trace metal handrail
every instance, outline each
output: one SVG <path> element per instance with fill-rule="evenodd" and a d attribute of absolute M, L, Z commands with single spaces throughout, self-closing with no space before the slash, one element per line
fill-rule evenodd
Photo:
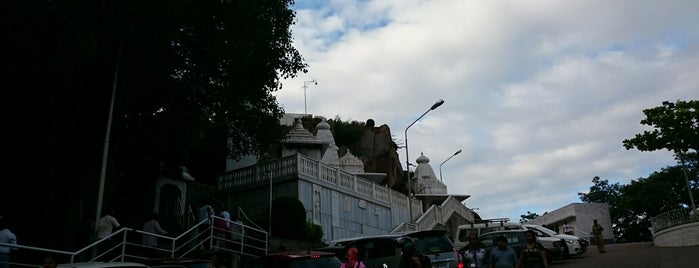
<path fill-rule="evenodd" d="M 11 254 L 19 255 L 38 253 L 57 258 L 63 256 L 68 259 L 70 263 L 81 261 L 122 261 L 146 259 L 141 249 L 148 248 L 168 253 L 171 258 L 182 258 L 208 243 L 208 247 L 228 252 L 250 256 L 259 256 L 267 254 L 268 236 L 266 231 L 212 215 L 212 219 L 228 221 L 233 225 L 238 225 L 242 227 L 243 233 L 239 240 L 217 237 L 213 234 L 214 227 L 210 226 L 204 231 L 209 233 L 204 237 L 196 233 L 200 225 L 209 220 L 203 220 L 186 231 L 174 237 L 147 232 L 126 227 L 118 229 L 111 234 L 75 251 L 69 251 L 15 244 L 0 243 L 0 245 L 19 249 Z M 155 236 L 161 239 L 169 240 L 167 247 L 157 248 L 145 246 L 140 243 L 140 237 L 145 234 Z M 39 267 L 41 263 L 29 263 L 21 262 L 10 262 L 11 267 Z M 215 242 L 222 239 L 236 247 L 214 247 Z M 79 260 L 75 258 L 83 254 L 91 254 L 85 258 Z M 110 240 L 116 243 L 109 243 L 109 247 L 103 248 Z M 17 257 L 10 260 L 15 261 Z"/>

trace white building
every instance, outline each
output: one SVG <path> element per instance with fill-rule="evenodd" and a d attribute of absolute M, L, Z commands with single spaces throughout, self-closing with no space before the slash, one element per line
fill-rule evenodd
<path fill-rule="evenodd" d="M 608 242 L 614 242 L 614 236 L 608 204 L 604 203 L 571 203 L 571 204 L 547 213 L 527 222 L 529 224 L 546 225 L 546 227 L 563 234 L 563 228 L 566 224 L 574 229 L 574 235 L 581 237 L 592 237 L 592 230 L 593 220 L 597 219 L 598 223 L 604 228 L 603 235 L 604 240 Z"/>
<path fill-rule="evenodd" d="M 255 218 L 264 218 L 269 206 L 271 193 L 272 198 L 287 196 L 298 198 L 307 210 L 307 219 L 322 226 L 325 240 L 334 240 L 365 235 L 374 235 L 406 230 L 444 229 L 454 233 L 457 226 L 474 220 L 474 213 L 461 203 L 470 195 L 453 195 L 447 194 L 445 185 L 437 180 L 427 158 L 421 155 L 417 162 L 421 164 L 416 170 L 419 190 L 413 198 L 379 183 L 385 174 L 363 172 L 362 161 L 349 153 L 339 157 L 328 123 L 323 120 L 316 127 L 319 133 L 315 136 L 302 127 L 301 121 L 297 119 L 293 128 L 282 142 L 281 158 L 263 162 L 257 162 L 244 166 L 239 163 L 227 165 L 235 168 L 225 173 L 218 181 L 217 190 L 226 192 L 230 197 L 228 207 L 239 207 Z M 250 159 L 246 159 L 244 163 L 251 163 Z"/>

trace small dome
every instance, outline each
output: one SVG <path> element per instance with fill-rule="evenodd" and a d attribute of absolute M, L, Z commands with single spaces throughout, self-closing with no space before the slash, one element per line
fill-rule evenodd
<path fill-rule="evenodd" d="M 425 164 L 429 163 L 430 159 L 427 157 L 423 155 L 425 154 L 420 154 L 422 155 L 418 157 L 416 161 L 418 164 L 422 164 L 425 163 Z"/>
<path fill-rule="evenodd" d="M 326 119 L 324 118 L 322 118 L 321 122 L 320 122 L 316 125 L 316 129 L 321 130 L 328 130 L 330 129 L 330 125 L 328 124 Z"/>
<path fill-rule="evenodd" d="M 364 171 L 364 163 L 357 157 L 353 155 L 348 149 L 346 154 L 340 158 L 340 167 L 345 171 L 351 173 L 363 173 Z"/>

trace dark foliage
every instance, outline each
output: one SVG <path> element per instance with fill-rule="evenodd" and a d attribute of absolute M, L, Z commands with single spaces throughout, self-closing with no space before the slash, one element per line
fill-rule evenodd
<path fill-rule="evenodd" d="M 307 235 L 306 228 L 306 211 L 302 203 L 297 198 L 291 197 L 281 197 L 274 200 L 272 204 L 272 235 L 285 238 L 305 240 Z"/>
<path fill-rule="evenodd" d="M 199 1 L 176 0 L 132 1 L 13 1 L 0 3 L 0 26 L 3 73 L 3 105 L 9 136 L 5 152 L 11 156 L 8 171 L 13 182 L 4 183 L 0 213 L 12 220 L 23 244 L 49 246 L 78 243 L 74 229 L 82 217 L 94 217 L 104 144 L 110 144 L 103 208 L 116 208 L 118 218 L 124 226 L 139 228 L 153 208 L 152 196 L 154 181 L 159 176 L 178 177 L 181 173 L 180 166 L 186 166 L 199 183 L 213 184 L 218 174 L 224 170 L 226 157 L 236 158 L 246 154 L 256 154 L 277 142 L 283 132 L 277 123 L 283 112 L 271 92 L 281 89 L 281 79 L 306 71 L 306 64 L 291 43 L 290 26 L 294 23 L 293 0 Z M 111 101 L 114 101 L 110 138 L 105 140 Z M 51 222 L 27 220 L 38 215 Z"/>
<path fill-rule="evenodd" d="M 598 177 L 592 178 L 593 185 L 588 193 L 579 193 L 581 201 L 591 203 L 605 203 L 609 205 L 614 234 L 619 241 L 629 242 L 652 241 L 651 233 L 648 229 L 651 225 L 650 220 L 654 217 L 664 212 L 683 207 L 689 207 L 689 198 L 681 166 L 672 166 L 653 173 L 646 178 L 639 178 L 626 185 L 622 185 L 618 183 L 610 184 L 607 180 L 603 180 Z M 696 171 L 695 167 L 690 167 L 690 175 L 696 177 Z M 695 190 L 695 195 L 699 192 Z"/>
<path fill-rule="evenodd" d="M 335 144 L 339 147 L 348 147 L 357 157 L 359 151 L 354 148 L 360 140 L 362 136 L 367 130 L 366 123 L 354 120 L 350 121 L 343 121 L 338 115 L 333 119 L 327 120 L 334 138 Z M 303 127 L 311 133 L 315 135 L 317 132 L 316 125 L 322 121 L 323 117 L 313 117 L 308 116 L 301 118 Z M 286 129 L 292 129 L 290 127 Z"/>
<path fill-rule="evenodd" d="M 306 222 L 306 226 L 305 230 L 306 232 L 306 236 L 311 243 L 320 243 L 322 242 L 322 238 L 324 234 L 322 227 L 323 226 L 310 222 Z"/>

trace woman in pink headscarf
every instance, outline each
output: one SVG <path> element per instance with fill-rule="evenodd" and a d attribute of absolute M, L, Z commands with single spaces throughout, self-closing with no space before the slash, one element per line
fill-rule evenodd
<path fill-rule="evenodd" d="M 359 261 L 358 256 L 358 251 L 357 249 L 353 247 L 354 248 L 349 248 L 347 252 L 347 260 L 339 267 L 342 268 L 366 268 L 363 262 Z"/>

